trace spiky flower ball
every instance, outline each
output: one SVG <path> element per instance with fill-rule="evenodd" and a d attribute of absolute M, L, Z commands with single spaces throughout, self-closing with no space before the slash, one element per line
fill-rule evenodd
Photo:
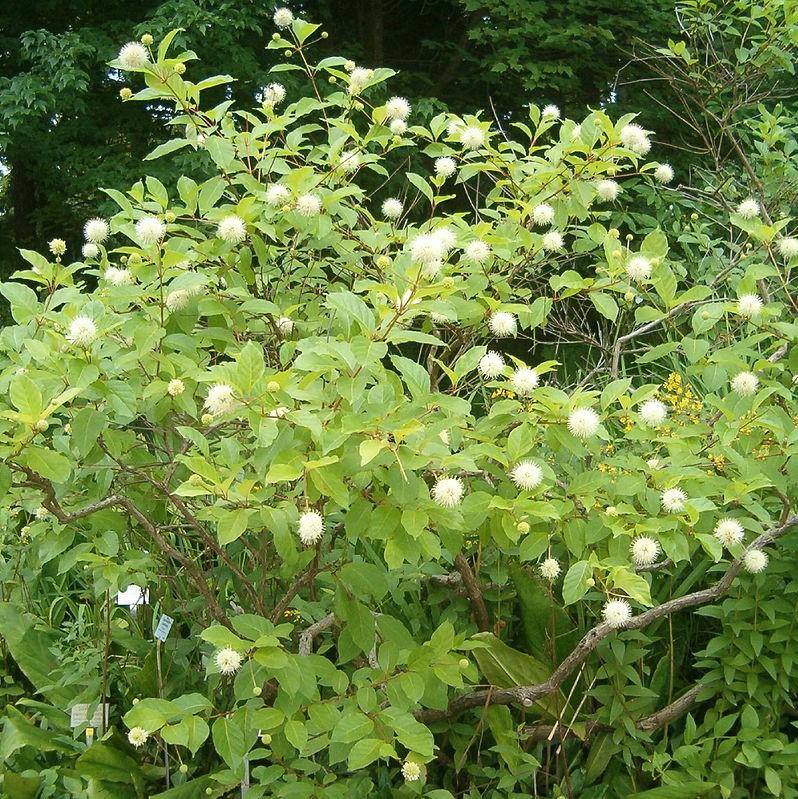
<path fill-rule="evenodd" d="M 738 205 L 736 212 L 738 215 L 746 219 L 753 219 L 760 215 L 760 207 L 758 201 L 752 198 L 747 198 Z"/>
<path fill-rule="evenodd" d="M 82 247 L 81 252 L 84 259 L 94 259 L 98 257 L 100 253 L 99 247 L 97 245 L 90 242 L 86 242 Z"/>
<path fill-rule="evenodd" d="M 307 217 L 315 217 L 321 212 L 322 204 L 318 196 L 311 193 L 306 193 L 297 197 L 296 205 L 296 209 L 300 215 Z"/>
<path fill-rule="evenodd" d="M 798 238 L 791 237 L 780 238 L 777 244 L 778 250 L 781 256 L 788 260 L 798 256 Z"/>
<path fill-rule="evenodd" d="M 241 666 L 243 658 L 241 654 L 235 650 L 229 647 L 218 650 L 215 655 L 215 662 L 217 667 L 221 673 L 227 676 L 231 675 L 237 672 Z"/>
<path fill-rule="evenodd" d="M 233 388 L 227 384 L 218 384 L 211 387 L 208 391 L 204 405 L 205 409 L 211 414 L 215 416 L 221 415 L 234 410 L 237 404 Z"/>
<path fill-rule="evenodd" d="M 494 311 L 489 318 L 488 327 L 495 336 L 504 337 L 514 336 L 517 332 L 517 321 L 516 316 L 512 313 L 504 311 Z"/>
<path fill-rule="evenodd" d="M 459 478 L 439 478 L 433 487 L 431 494 L 434 501 L 439 505 L 446 508 L 451 508 L 455 507 L 461 503 L 464 493 L 464 486 L 462 482 Z"/>
<path fill-rule="evenodd" d="M 154 216 L 146 216 L 136 222 L 135 229 L 136 236 L 141 243 L 146 246 L 154 245 L 162 240 L 166 232 L 166 227 L 163 221 Z"/>
<path fill-rule="evenodd" d="M 657 181 L 662 184 L 667 184 L 671 182 L 675 175 L 673 168 L 669 164 L 665 163 L 659 165 L 654 172 L 654 176 Z"/>
<path fill-rule="evenodd" d="M 385 105 L 386 115 L 390 120 L 406 120 L 410 114 L 411 110 L 411 105 L 404 97 L 394 96 L 389 99 Z"/>
<path fill-rule="evenodd" d="M 269 205 L 280 206 L 287 204 L 291 198 L 291 192 L 287 187 L 280 184 L 270 184 L 266 191 L 266 200 Z"/>
<path fill-rule="evenodd" d="M 499 353 L 492 351 L 488 351 L 480 360 L 478 366 L 479 371 L 486 379 L 494 379 L 502 374 L 505 364 L 503 357 Z"/>
<path fill-rule="evenodd" d="M 88 347 L 94 342 L 97 337 L 97 330 L 95 322 L 87 316 L 79 315 L 73 319 L 69 326 L 66 336 L 67 340 L 74 345 L 84 348 Z"/>
<path fill-rule="evenodd" d="M 684 491 L 678 488 L 671 488 L 663 491 L 661 495 L 661 507 L 668 513 L 678 513 L 684 510 L 687 497 Z"/>
<path fill-rule="evenodd" d="M 553 207 L 547 203 L 540 203 L 533 208 L 532 215 L 533 223 L 537 226 L 547 226 L 552 224 L 555 214 Z"/>
<path fill-rule="evenodd" d="M 383 201 L 381 208 L 384 218 L 394 220 L 401 217 L 403 210 L 403 204 L 399 199 L 393 198 L 389 198 Z"/>
<path fill-rule="evenodd" d="M 560 115 L 560 110 L 557 105 L 551 104 L 545 106 L 542 110 L 542 117 L 552 119 L 559 119 Z"/>
<path fill-rule="evenodd" d="M 743 564 L 745 569 L 752 574 L 760 573 L 766 569 L 768 564 L 768 556 L 762 551 L 758 549 L 750 549 L 743 557 Z"/>
<path fill-rule="evenodd" d="M 625 270 L 627 275 L 632 281 L 640 283 L 646 280 L 650 277 L 652 270 L 652 264 L 649 259 L 642 255 L 638 255 L 629 259 L 626 265 Z"/>
<path fill-rule="evenodd" d="M 651 145 L 645 130 L 640 126 L 634 123 L 631 123 L 624 126 L 621 130 L 619 135 L 623 146 L 637 154 L 644 155 L 649 152 Z"/>
<path fill-rule="evenodd" d="M 142 68 L 149 63 L 149 54 L 145 46 L 139 42 L 129 42 L 120 49 L 118 59 L 123 69 L 128 70 L 133 70 Z"/>
<path fill-rule="evenodd" d="M 763 303 L 761 299 L 757 294 L 742 294 L 738 299 L 737 308 L 739 315 L 750 319 L 756 317 L 761 311 L 763 307 Z"/>
<path fill-rule="evenodd" d="M 275 324 L 279 334 L 283 337 L 287 337 L 293 332 L 294 326 L 293 320 L 287 316 L 280 316 L 275 322 Z"/>
<path fill-rule="evenodd" d="M 48 243 L 48 247 L 51 253 L 56 256 L 60 256 L 65 254 L 67 248 L 66 243 L 63 239 L 58 238 L 54 238 Z"/>
<path fill-rule="evenodd" d="M 456 163 L 453 158 L 444 156 L 436 159 L 434 163 L 434 168 L 436 173 L 439 177 L 448 178 L 454 174 L 456 170 Z"/>
<path fill-rule="evenodd" d="M 300 540 L 304 546 L 309 546 L 314 545 L 322 538 L 324 531 L 324 521 L 322 515 L 315 511 L 306 511 L 300 516 L 298 524 L 298 532 Z"/>
<path fill-rule="evenodd" d="M 462 144 L 467 150 L 475 150 L 481 148 L 485 143 L 486 138 L 485 133 L 480 127 L 474 126 L 469 126 L 460 130 L 459 137 Z"/>
<path fill-rule="evenodd" d="M 267 85 L 263 94 L 263 102 L 272 106 L 280 104 L 286 97 L 286 88 L 281 84 L 276 82 Z"/>
<path fill-rule="evenodd" d="M 599 428 L 600 423 L 600 419 L 598 415 L 593 409 L 587 408 L 579 408 L 572 411 L 569 415 L 567 423 L 568 428 L 572 435 L 582 439 L 586 439 L 596 434 Z"/>
<path fill-rule="evenodd" d="M 510 473 L 511 480 L 522 490 L 533 490 L 540 485 L 543 479 L 543 471 L 539 465 L 531 461 L 523 461 L 516 465 Z"/>
<path fill-rule="evenodd" d="M 639 414 L 640 420 L 647 426 L 652 427 L 656 427 L 660 425 L 665 421 L 668 412 L 665 404 L 658 400 L 654 399 L 649 399 L 640 407 Z"/>
<path fill-rule="evenodd" d="M 345 173 L 350 174 L 356 172 L 360 165 L 360 153 L 355 150 L 347 150 L 340 153 L 338 164 L 339 168 Z"/>
<path fill-rule="evenodd" d="M 175 378 L 175 379 L 170 380 L 167 386 L 167 393 L 172 397 L 176 397 L 184 393 L 185 389 L 185 385 L 183 381 L 179 379 Z"/>
<path fill-rule="evenodd" d="M 104 279 L 111 285 L 119 287 L 118 286 L 130 285 L 133 281 L 132 273 L 127 269 L 110 266 L 104 271 Z"/>
<path fill-rule="evenodd" d="M 743 526 L 736 519 L 726 518 L 719 521 L 714 530 L 714 536 L 724 547 L 728 549 L 743 542 L 745 533 Z"/>
<path fill-rule="evenodd" d="M 84 226 L 84 236 L 87 241 L 96 244 L 102 243 L 108 238 L 109 232 L 109 227 L 108 223 L 105 219 L 97 217 L 87 221 Z"/>
<path fill-rule="evenodd" d="M 392 134 L 396 136 L 401 136 L 405 134 L 407 130 L 407 124 L 405 120 L 401 119 L 395 119 L 390 122 L 389 129 Z"/>
<path fill-rule="evenodd" d="M 542 240 L 542 248 L 548 252 L 560 252 L 564 247 L 564 240 L 561 234 L 558 231 L 552 230 L 543 235 Z"/>
<path fill-rule="evenodd" d="M 482 240 L 475 240 L 468 243 L 464 250 L 464 255 L 466 259 L 479 264 L 486 262 L 490 256 L 491 252 L 490 246 Z"/>
<path fill-rule="evenodd" d="M 166 308 L 172 313 L 178 312 L 188 307 L 191 299 L 191 293 L 185 289 L 176 289 L 168 293 L 164 303 Z"/>
<path fill-rule="evenodd" d="M 554 581 L 561 574 L 561 567 L 558 561 L 554 558 L 545 558 L 545 560 L 540 564 L 539 571 L 542 577 L 550 581 Z"/>
<path fill-rule="evenodd" d="M 632 617 L 632 612 L 631 607 L 627 601 L 623 599 L 614 599 L 607 602 L 602 611 L 605 622 L 614 628 L 622 628 L 627 625 Z"/>
<path fill-rule="evenodd" d="M 732 390 L 740 396 L 745 397 L 753 396 L 757 391 L 759 384 L 759 379 L 754 373 L 747 371 L 741 371 L 731 379 L 731 384 Z"/>
<path fill-rule="evenodd" d="M 529 396 L 539 384 L 539 376 L 535 370 L 527 367 L 522 367 L 515 370 L 511 376 L 510 383 L 512 389 L 518 396 Z"/>
<path fill-rule="evenodd" d="M 658 542 L 650 537 L 640 536 L 631 543 L 630 549 L 632 561 L 638 566 L 648 566 L 656 562 L 660 552 L 660 546 Z"/>
<path fill-rule="evenodd" d="M 273 17 L 273 21 L 276 27 L 283 29 L 288 27 L 294 22 L 294 15 L 287 7 L 276 8 Z"/>
<path fill-rule="evenodd" d="M 235 214 L 231 214 L 221 219 L 217 227 L 217 234 L 223 241 L 233 244 L 238 244 L 245 240 L 247 235 L 245 222 L 241 217 Z"/>
<path fill-rule="evenodd" d="M 606 202 L 610 202 L 615 200 L 619 194 L 620 188 L 619 184 L 615 181 L 610 179 L 601 179 L 596 185 L 596 189 L 599 200 Z"/>
<path fill-rule="evenodd" d="M 142 727 L 132 727 L 128 733 L 127 737 L 130 744 L 136 748 L 139 748 L 145 744 L 149 737 L 149 733 Z"/>
<path fill-rule="evenodd" d="M 419 234 L 411 241 L 410 250 L 413 260 L 425 265 L 441 262 L 446 257 L 446 242 L 441 236 L 434 233 Z"/>
<path fill-rule="evenodd" d="M 406 782 L 414 782 L 421 778 L 421 768 L 419 764 L 413 761 L 408 760 L 403 763 L 401 771 Z"/>

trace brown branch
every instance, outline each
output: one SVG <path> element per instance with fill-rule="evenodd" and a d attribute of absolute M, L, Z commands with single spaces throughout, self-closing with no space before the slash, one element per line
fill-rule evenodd
<path fill-rule="evenodd" d="M 271 621 L 275 623 L 279 622 L 283 615 L 298 592 L 307 584 L 311 583 L 315 577 L 318 571 L 318 565 L 317 558 L 313 558 L 306 571 L 299 575 L 289 587 L 286 593 L 283 597 L 275 606 L 270 616 Z"/>
<path fill-rule="evenodd" d="M 564 659 L 547 680 L 539 684 L 500 689 L 493 687 L 464 694 L 452 700 L 446 710 L 426 709 L 416 711 L 415 715 L 418 720 L 427 723 L 453 718 L 466 710 L 490 704 L 531 706 L 534 702 L 556 691 L 572 672 L 582 664 L 602 640 L 614 632 L 615 628 L 604 622 L 589 630 L 570 654 Z M 726 592 L 742 567 L 742 558 L 731 563 L 721 579 L 708 588 L 673 599 L 631 618 L 624 629 L 641 629 L 656 620 L 684 609 L 709 603 Z M 798 515 L 792 515 L 783 524 L 761 535 L 753 541 L 746 551 L 760 549 L 782 536 L 798 523 Z"/>
<path fill-rule="evenodd" d="M 464 587 L 471 603 L 475 621 L 479 630 L 483 632 L 490 630 L 490 624 L 488 612 L 476 578 L 466 558 L 462 553 L 458 553 L 454 561 L 454 565 L 461 576 Z"/>
<path fill-rule="evenodd" d="M 334 624 L 336 618 L 333 612 L 311 625 L 300 635 L 298 649 L 298 654 L 302 656 L 306 656 L 312 653 L 315 638 Z"/>

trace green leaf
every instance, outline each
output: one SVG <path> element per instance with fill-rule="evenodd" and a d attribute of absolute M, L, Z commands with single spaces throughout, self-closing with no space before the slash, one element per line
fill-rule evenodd
<path fill-rule="evenodd" d="M 239 770 L 242 765 L 244 756 L 249 752 L 251 746 L 245 733 L 244 722 L 244 715 L 240 711 L 230 717 L 220 717 L 214 723 L 212 729 L 212 736 L 215 749 L 229 767 L 235 771 Z"/>
<path fill-rule="evenodd" d="M 36 446 L 28 446 L 23 452 L 20 458 L 27 467 L 43 477 L 55 483 L 65 483 L 71 472 L 71 466 L 66 457 L 52 450 Z"/>
<path fill-rule="evenodd" d="M 202 718 L 192 715 L 185 718 L 176 724 L 164 726 L 159 733 L 166 743 L 185 746 L 194 754 L 195 754 L 211 733 L 208 725 Z"/>
<path fill-rule="evenodd" d="M 588 295 L 591 301 L 598 312 L 611 321 L 615 321 L 618 315 L 619 309 L 615 300 L 608 294 L 601 292 L 590 292 Z"/>
<path fill-rule="evenodd" d="M 562 592 L 564 604 L 571 604 L 582 598 L 587 592 L 589 587 L 588 582 L 592 577 L 593 567 L 589 562 L 582 560 L 572 565 L 567 572 L 563 581 Z"/>
<path fill-rule="evenodd" d="M 143 786 L 143 776 L 139 765 L 133 758 L 106 742 L 97 742 L 87 749 L 77 760 L 75 764 L 75 770 L 82 776 L 103 781 L 139 786 Z"/>
<path fill-rule="evenodd" d="M 4 710 L 4 724 L 2 736 L 0 736 L 0 761 L 8 763 L 11 756 L 20 749 L 26 746 L 34 748 L 38 752 L 44 752 L 53 751 L 66 752 L 71 750 L 65 744 L 57 740 L 55 733 L 51 730 L 44 730 L 33 724 L 21 713 L 12 706 L 8 704 Z"/>
<path fill-rule="evenodd" d="M 301 720 L 291 719 L 284 724 L 283 731 L 289 743 L 301 753 L 307 745 L 308 739 L 308 733 L 306 725 Z"/>
<path fill-rule="evenodd" d="M 87 405 L 77 413 L 72 422 L 71 444 L 80 457 L 85 457 L 95 446 L 100 435 L 107 425 L 107 418 L 105 414 Z"/>
<path fill-rule="evenodd" d="M 250 340 L 238 354 L 236 358 L 237 365 L 236 376 L 236 383 L 243 393 L 250 393 L 265 372 L 265 365 L 262 347 Z"/>
<path fill-rule="evenodd" d="M 203 776 L 157 794 L 151 794 L 149 799 L 206 799 L 209 797 L 218 797 L 228 792 L 228 788 L 219 784 L 214 778 L 207 776 Z"/>
<path fill-rule="evenodd" d="M 702 782 L 693 781 L 676 785 L 663 786 L 625 796 L 627 799 L 697 799 L 717 790 L 718 786 L 714 783 Z"/>
<path fill-rule="evenodd" d="M 41 392 L 33 381 L 24 373 L 15 375 L 11 381 L 9 389 L 9 398 L 11 402 L 23 415 L 28 417 L 33 421 L 38 420 L 44 408 Z"/>
<path fill-rule="evenodd" d="M 609 579 L 614 587 L 624 591 L 628 596 L 641 604 L 651 607 L 653 604 L 650 593 L 650 587 L 648 582 L 645 577 L 632 571 L 624 566 L 613 568 L 610 572 Z"/>
<path fill-rule="evenodd" d="M 191 143 L 186 139 L 173 139 L 158 146 L 152 150 L 149 154 L 145 156 L 143 160 L 153 160 L 181 149 L 189 145 Z"/>
<path fill-rule="evenodd" d="M 430 203 L 433 203 L 434 197 L 432 189 L 429 183 L 424 178 L 417 174 L 409 171 L 406 175 L 407 179 L 428 199 Z"/>
<path fill-rule="evenodd" d="M 225 545 L 230 543 L 236 540 L 246 531 L 250 517 L 255 511 L 249 508 L 240 508 L 235 510 L 223 512 L 217 524 L 217 534 L 220 544 Z"/>
<path fill-rule="evenodd" d="M 350 751 L 347 762 L 348 769 L 353 771 L 363 768 L 378 759 L 381 755 L 384 744 L 382 740 L 374 738 L 366 738 L 357 741 Z"/>

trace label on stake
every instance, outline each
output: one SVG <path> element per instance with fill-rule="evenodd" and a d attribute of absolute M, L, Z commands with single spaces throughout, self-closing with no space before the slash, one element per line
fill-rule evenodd
<path fill-rule="evenodd" d="M 157 640 L 162 642 L 165 641 L 168 636 L 174 622 L 173 618 L 165 614 L 162 614 L 156 627 L 154 635 Z"/>

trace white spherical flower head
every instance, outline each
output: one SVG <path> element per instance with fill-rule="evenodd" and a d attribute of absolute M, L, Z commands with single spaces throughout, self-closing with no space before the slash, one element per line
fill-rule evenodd
<path fill-rule="evenodd" d="M 395 119 L 389 124 L 389 129 L 392 134 L 396 136 L 402 136 L 407 130 L 407 123 L 402 119 Z"/>
<path fill-rule="evenodd" d="M 567 423 L 568 428 L 572 435 L 582 439 L 586 439 L 596 434 L 600 425 L 600 417 L 593 409 L 587 408 L 579 408 L 572 411 L 569 415 Z"/>
<path fill-rule="evenodd" d="M 763 307 L 763 303 L 760 297 L 755 294 L 743 294 L 738 298 L 737 309 L 738 314 L 746 318 L 752 319 L 760 313 Z"/>
<path fill-rule="evenodd" d="M 278 105 L 286 98 L 286 89 L 281 83 L 272 83 L 267 85 L 264 91 L 264 102 L 273 105 Z"/>
<path fill-rule="evenodd" d="M 607 602 L 602 611 L 605 622 L 614 628 L 622 628 L 626 626 L 632 617 L 632 611 L 628 602 L 623 599 L 614 599 Z"/>
<path fill-rule="evenodd" d="M 560 110 L 557 105 L 553 104 L 547 104 L 542 110 L 542 115 L 544 118 L 555 119 L 560 119 Z"/>
<path fill-rule="evenodd" d="M 231 214 L 220 220 L 217 227 L 217 234 L 223 241 L 233 244 L 238 244 L 245 240 L 247 234 L 245 221 L 239 215 Z"/>
<path fill-rule="evenodd" d="M 790 237 L 786 237 L 779 240 L 777 244 L 778 250 L 782 257 L 789 260 L 798 256 L 798 238 Z"/>
<path fill-rule="evenodd" d="M 324 521 L 322 515 L 315 511 L 306 511 L 300 516 L 298 524 L 298 532 L 300 540 L 304 546 L 308 546 L 315 545 L 322 538 L 324 531 Z"/>
<path fill-rule="evenodd" d="M 639 411 L 639 416 L 642 423 L 647 426 L 652 427 L 657 427 L 665 421 L 668 412 L 665 404 L 658 400 L 654 399 L 650 399 L 643 403 Z"/>
<path fill-rule="evenodd" d="M 554 558 L 547 558 L 540 564 L 539 571 L 542 577 L 550 581 L 554 581 L 561 574 L 561 567 L 558 561 Z"/>
<path fill-rule="evenodd" d="M 401 217 L 403 210 L 403 204 L 399 199 L 393 198 L 387 198 L 382 204 L 381 208 L 383 216 L 388 219 L 397 219 Z"/>
<path fill-rule="evenodd" d="M 280 184 L 270 184 L 267 189 L 266 194 L 266 200 L 269 205 L 278 206 L 282 206 L 289 202 L 291 198 L 291 193 L 288 188 Z"/>
<path fill-rule="evenodd" d="M 456 245 L 457 240 L 455 232 L 448 226 L 444 225 L 436 229 L 436 230 L 431 234 L 437 238 L 444 250 L 444 254 L 445 254 Z"/>
<path fill-rule="evenodd" d="M 204 404 L 204 408 L 210 413 L 215 416 L 224 414 L 233 410 L 237 405 L 233 389 L 230 385 L 224 384 L 218 384 L 211 387 L 208 391 Z"/>
<path fill-rule="evenodd" d="M 453 508 L 459 505 L 463 499 L 464 491 L 464 486 L 462 482 L 459 478 L 439 478 L 433 487 L 431 494 L 434 502 L 443 507 L 448 508 Z"/>
<path fill-rule="evenodd" d="M 539 376 L 535 370 L 527 367 L 522 367 L 514 371 L 510 380 L 510 384 L 513 391 L 520 396 L 529 396 L 539 384 Z"/>
<path fill-rule="evenodd" d="M 185 385 L 183 381 L 179 379 L 175 378 L 170 381 L 167 386 L 167 393 L 172 397 L 176 397 L 184 393 L 185 389 Z"/>
<path fill-rule="evenodd" d="M 311 193 L 307 193 L 298 197 L 296 203 L 296 209 L 300 215 L 307 217 L 316 217 L 321 211 L 322 205 L 319 197 Z"/>
<path fill-rule="evenodd" d="M 447 124 L 446 132 L 448 137 L 459 137 L 460 132 L 463 128 L 464 124 L 462 120 L 456 118 L 450 120 Z"/>
<path fill-rule="evenodd" d="M 93 243 L 89 242 L 84 244 L 81 251 L 82 255 L 85 259 L 94 259 L 98 257 L 100 253 L 99 247 Z"/>
<path fill-rule="evenodd" d="M 662 184 L 669 184 L 674 178 L 675 174 L 673 169 L 669 164 L 665 163 L 659 165 L 654 172 L 654 176 L 657 181 Z"/>
<path fill-rule="evenodd" d="M 768 564 L 768 556 L 763 551 L 756 549 L 752 549 L 745 553 L 743 560 L 744 568 L 751 573 L 760 573 L 766 569 Z"/>
<path fill-rule="evenodd" d="M 145 744 L 149 737 L 149 733 L 142 727 L 132 727 L 128 733 L 127 737 L 130 744 L 136 748 L 139 748 Z"/>
<path fill-rule="evenodd" d="M 445 241 L 439 236 L 431 233 L 429 234 L 420 234 L 413 239 L 410 245 L 410 251 L 412 259 L 425 265 L 431 264 L 442 261 L 446 254 L 446 250 Z"/>
<path fill-rule="evenodd" d="M 620 186 L 616 181 L 609 179 L 601 179 L 596 185 L 597 195 L 600 201 L 607 202 L 615 201 L 620 191 Z"/>
<path fill-rule="evenodd" d="M 153 245 L 161 241 L 166 232 L 166 227 L 163 221 L 153 216 L 147 216 L 137 221 L 135 227 L 135 233 L 140 242 L 146 246 Z"/>
<path fill-rule="evenodd" d="M 542 244 L 543 249 L 548 252 L 556 252 L 561 251 L 564 247 L 564 240 L 561 234 L 557 231 L 552 230 L 543 235 Z"/>
<path fill-rule="evenodd" d="M 478 365 L 478 369 L 482 376 L 488 379 L 494 379 L 502 374 L 505 364 L 503 357 L 498 353 L 493 351 L 489 351 L 481 358 Z"/>
<path fill-rule="evenodd" d="M 118 55 L 118 59 L 123 69 L 128 70 L 141 69 L 149 63 L 149 54 L 145 46 L 139 42 L 129 42 L 121 48 Z"/>
<path fill-rule="evenodd" d="M 639 283 L 643 282 L 649 278 L 652 272 L 652 264 L 649 259 L 642 255 L 638 255 L 629 259 L 626 265 L 625 270 L 628 277 L 633 281 Z"/>
<path fill-rule="evenodd" d="M 468 150 L 475 150 L 481 148 L 485 142 L 485 133 L 480 127 L 474 126 L 469 126 L 460 130 L 459 135 L 461 144 Z"/>
<path fill-rule="evenodd" d="M 66 243 L 63 239 L 58 238 L 54 238 L 48 243 L 48 247 L 51 253 L 56 256 L 60 256 L 65 254 L 67 248 Z"/>
<path fill-rule="evenodd" d="M 644 155 L 650 150 L 651 145 L 645 130 L 640 126 L 634 123 L 631 123 L 624 126 L 620 132 L 620 138 L 623 146 L 637 154 Z"/>
<path fill-rule="evenodd" d="M 404 97 L 394 96 L 389 99 L 385 105 L 386 115 L 390 120 L 406 120 L 410 114 L 411 110 L 411 105 Z"/>
<path fill-rule="evenodd" d="M 571 141 L 577 141 L 581 139 L 582 129 L 581 124 L 576 124 L 571 133 Z"/>
<path fill-rule="evenodd" d="M 490 246 L 482 240 L 475 240 L 468 243 L 464 250 L 465 259 L 481 264 L 486 262 L 490 256 L 491 252 Z"/>
<path fill-rule="evenodd" d="M 104 278 L 110 285 L 119 286 L 130 285 L 133 281 L 132 273 L 127 269 L 110 266 L 104 271 Z"/>
<path fill-rule="evenodd" d="M 738 215 L 746 219 L 752 219 L 758 216 L 760 212 L 760 207 L 758 202 L 752 198 L 747 198 L 738 205 L 736 212 Z"/>
<path fill-rule="evenodd" d="M 357 171 L 360 165 L 360 154 L 355 150 L 345 150 L 340 155 L 338 164 L 340 169 L 345 173 L 353 173 Z"/>
<path fill-rule="evenodd" d="M 656 562 L 660 552 L 660 546 L 658 542 L 650 537 L 640 536 L 633 541 L 630 547 L 632 561 L 638 566 L 648 566 Z"/>
<path fill-rule="evenodd" d="M 547 226 L 552 224 L 555 214 L 553 207 L 547 203 L 540 203 L 533 208 L 532 215 L 532 221 L 537 226 Z"/>
<path fill-rule="evenodd" d="M 107 221 L 102 218 L 92 218 L 85 223 L 84 228 L 84 236 L 87 242 L 98 244 L 102 243 L 108 238 L 109 232 L 109 226 Z"/>
<path fill-rule="evenodd" d="M 294 322 L 289 316 L 282 316 L 277 319 L 275 323 L 278 331 L 281 336 L 286 337 L 292 333 L 294 328 Z"/>
<path fill-rule="evenodd" d="M 273 21 L 276 27 L 283 29 L 291 25 L 294 20 L 294 15 L 287 7 L 276 8 L 273 17 Z"/>
<path fill-rule="evenodd" d="M 172 313 L 178 312 L 184 309 L 189 305 L 191 298 L 191 294 L 188 290 L 182 289 L 176 289 L 168 293 L 164 303 L 167 309 Z"/>
<path fill-rule="evenodd" d="M 517 321 L 516 316 L 512 313 L 504 311 L 496 311 L 491 314 L 488 324 L 490 331 L 495 335 L 499 337 L 505 337 L 514 336 L 517 332 Z"/>
<path fill-rule="evenodd" d="M 231 675 L 237 672 L 241 666 L 243 658 L 239 652 L 231 648 L 224 648 L 217 651 L 214 658 L 217 667 L 221 673 L 227 676 Z"/>
<path fill-rule="evenodd" d="M 69 342 L 76 346 L 85 348 L 90 346 L 94 342 L 97 337 L 97 330 L 95 322 L 87 316 L 80 315 L 74 318 L 70 324 L 66 337 Z"/>
<path fill-rule="evenodd" d="M 733 391 L 740 396 L 745 397 L 753 396 L 757 391 L 759 384 L 759 380 L 757 376 L 751 372 L 747 371 L 742 371 L 733 377 L 731 381 L 731 386 Z"/>
<path fill-rule="evenodd" d="M 678 488 L 671 488 L 663 491 L 660 498 L 662 508 L 668 513 L 678 513 L 684 510 L 687 497 L 684 491 Z"/>
<path fill-rule="evenodd" d="M 49 511 L 45 507 L 41 506 L 36 509 L 34 516 L 38 520 L 42 520 L 46 519 L 49 515 Z"/>
<path fill-rule="evenodd" d="M 714 530 L 714 535 L 719 542 L 727 549 L 740 544 L 743 542 L 745 533 L 743 526 L 735 519 L 727 518 L 719 521 Z"/>
<path fill-rule="evenodd" d="M 532 490 L 539 486 L 543 479 L 543 471 L 539 465 L 531 461 L 523 461 L 515 466 L 511 471 L 510 476 L 513 482 L 522 490 Z"/>
<path fill-rule="evenodd" d="M 448 178 L 454 174 L 456 170 L 456 163 L 452 157 L 440 157 L 435 160 L 434 167 L 436 173 L 439 177 Z"/>
<path fill-rule="evenodd" d="M 411 761 L 405 761 L 402 766 L 402 775 L 406 782 L 413 782 L 418 780 L 421 775 L 421 768 L 418 763 Z"/>

